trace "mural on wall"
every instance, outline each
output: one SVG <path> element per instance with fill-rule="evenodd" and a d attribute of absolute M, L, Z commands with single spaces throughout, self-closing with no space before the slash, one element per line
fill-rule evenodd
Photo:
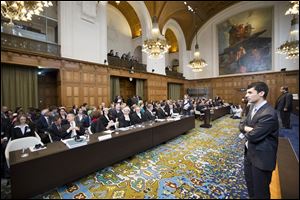
<path fill-rule="evenodd" d="M 260 8 L 243 12 L 231 17 L 217 25 L 218 35 L 219 71 L 219 75 L 235 74 L 252 72 L 267 71 L 272 69 L 272 27 L 273 9 L 271 6 L 266 8 Z"/>

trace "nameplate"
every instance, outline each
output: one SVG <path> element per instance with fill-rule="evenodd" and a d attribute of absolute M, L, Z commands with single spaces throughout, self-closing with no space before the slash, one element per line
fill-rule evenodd
<path fill-rule="evenodd" d="M 100 141 L 108 140 L 108 139 L 112 138 L 112 135 L 110 134 L 106 134 L 108 135 L 99 136 L 98 139 Z"/>

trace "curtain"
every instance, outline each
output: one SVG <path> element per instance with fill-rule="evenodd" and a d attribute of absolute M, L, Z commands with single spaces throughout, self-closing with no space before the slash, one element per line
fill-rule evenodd
<path fill-rule="evenodd" d="M 182 99 L 180 93 L 181 95 L 181 85 L 179 84 L 175 84 L 169 83 L 168 86 L 168 99 L 176 100 L 181 99 Z"/>
<path fill-rule="evenodd" d="M 120 95 L 120 82 L 118 77 L 111 77 L 110 82 L 110 86 L 111 102 L 113 102 L 116 96 Z"/>
<path fill-rule="evenodd" d="M 33 68 L 25 66 L 20 66 L 11 64 L 1 63 L 1 106 L 6 106 L 14 111 L 16 107 L 21 106 L 25 111 L 29 107 L 33 107 L 38 108 L 38 87 L 37 68 Z"/>
<path fill-rule="evenodd" d="M 140 96 L 144 101 L 144 80 L 138 79 L 136 79 L 136 95 Z"/>

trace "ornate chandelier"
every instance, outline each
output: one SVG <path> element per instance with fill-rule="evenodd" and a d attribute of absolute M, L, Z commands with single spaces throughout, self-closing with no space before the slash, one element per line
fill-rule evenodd
<path fill-rule="evenodd" d="M 167 53 L 169 48 L 170 48 L 170 45 L 167 44 L 166 40 L 161 39 L 157 38 L 155 39 L 148 39 L 144 41 L 142 51 L 148 54 L 150 58 L 158 58 L 162 57 L 163 54 Z"/>
<path fill-rule="evenodd" d="M 14 23 L 11 21 L 15 20 L 20 21 L 18 20 L 27 21 L 32 19 L 32 15 L 38 15 L 43 11 L 43 7 L 48 7 L 53 5 L 51 1 L 1 1 L 1 13 L 3 17 L 10 19 L 9 25 L 10 24 L 11 25 Z"/>
<path fill-rule="evenodd" d="M 285 15 L 291 15 L 289 14 L 294 15 L 299 15 L 299 1 L 290 1 L 291 7 L 286 11 Z"/>
<path fill-rule="evenodd" d="M 158 27 L 157 18 L 154 16 L 152 20 L 153 27 L 152 28 L 152 33 L 153 37 L 152 39 L 148 39 L 144 41 L 142 51 L 148 54 L 149 57 L 155 59 L 160 58 L 166 53 L 167 53 L 170 47 L 165 39 L 162 39 L 158 36 L 160 36 L 160 32 Z"/>
<path fill-rule="evenodd" d="M 194 55 L 195 55 L 193 60 L 189 62 L 189 67 L 191 67 L 193 72 L 199 72 L 203 71 L 203 68 L 207 66 L 207 64 L 205 60 L 201 58 L 200 59 L 200 54 L 199 50 L 197 50 Z M 197 43 L 195 48 L 197 49 L 198 44 Z M 198 54 L 199 56 L 196 55 Z"/>
<path fill-rule="evenodd" d="M 194 58 L 193 60 L 189 62 L 189 67 L 191 67 L 193 72 L 199 72 L 203 71 L 203 68 L 207 66 L 207 64 L 205 60 L 200 57 L 199 44 L 198 46 L 197 39 L 197 33 L 196 35 L 196 43 L 195 47 Z"/>
<path fill-rule="evenodd" d="M 293 19 L 291 21 L 291 29 L 289 35 L 289 41 L 287 41 L 279 47 L 277 49 L 277 53 L 284 54 L 286 55 L 286 59 L 294 59 L 298 57 L 299 57 L 299 21 L 297 15 L 299 15 L 299 1 L 291 1 L 292 7 L 287 10 L 285 14 L 286 15 L 292 14 L 293 15 Z"/>

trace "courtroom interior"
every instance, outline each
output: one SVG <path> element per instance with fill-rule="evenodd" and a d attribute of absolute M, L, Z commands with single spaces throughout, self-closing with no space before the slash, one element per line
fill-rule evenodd
<path fill-rule="evenodd" d="M 1 1 L 1 199 L 22 198 L 35 198 L 68 199 L 78 198 L 167 199 L 267 199 L 299 199 L 299 1 Z"/>

